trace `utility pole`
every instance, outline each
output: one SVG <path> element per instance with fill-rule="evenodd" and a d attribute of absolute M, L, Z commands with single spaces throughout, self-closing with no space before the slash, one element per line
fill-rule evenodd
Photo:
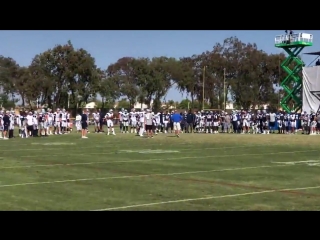
<path fill-rule="evenodd" d="M 224 86 L 224 112 L 226 109 L 226 68 L 224 68 L 224 76 L 223 80 Z"/>
<path fill-rule="evenodd" d="M 205 92 L 205 80 L 206 66 L 204 66 L 203 71 L 203 97 L 202 106 L 202 110 L 204 110 L 205 94 L 204 96 Z"/>

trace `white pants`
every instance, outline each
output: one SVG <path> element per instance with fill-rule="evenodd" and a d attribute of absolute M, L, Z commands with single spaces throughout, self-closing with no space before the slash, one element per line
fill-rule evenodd
<path fill-rule="evenodd" d="M 129 123 L 130 122 L 126 121 L 121 122 L 124 124 L 122 125 L 126 127 L 129 126 Z"/>
<path fill-rule="evenodd" d="M 64 119 L 61 123 L 61 127 L 67 127 L 67 123 Z"/>
<path fill-rule="evenodd" d="M 80 121 L 76 121 L 76 125 L 77 131 L 83 130 L 82 129 L 81 122 Z"/>
<path fill-rule="evenodd" d="M 213 122 L 211 121 L 207 121 L 206 123 L 206 127 L 212 127 L 213 126 Z"/>
<path fill-rule="evenodd" d="M 290 121 L 290 126 L 293 128 L 297 127 L 296 126 L 296 121 Z"/>
<path fill-rule="evenodd" d="M 135 121 L 131 121 L 131 127 L 136 127 L 137 126 L 137 122 Z"/>
<path fill-rule="evenodd" d="M 139 122 L 140 130 L 139 131 L 139 135 L 142 136 L 143 136 L 143 134 L 145 130 L 145 126 L 144 122 Z"/>
<path fill-rule="evenodd" d="M 213 124 L 214 127 L 218 127 L 219 126 L 219 122 L 218 121 L 214 121 Z"/>
<path fill-rule="evenodd" d="M 113 127 L 113 121 L 109 119 L 107 121 L 107 127 L 109 128 Z"/>
<path fill-rule="evenodd" d="M 178 122 L 174 122 L 173 125 L 175 131 L 180 131 L 181 129 L 180 123 Z"/>
<path fill-rule="evenodd" d="M 249 120 L 245 119 L 243 121 L 243 127 L 249 127 L 250 126 L 248 121 Z"/>

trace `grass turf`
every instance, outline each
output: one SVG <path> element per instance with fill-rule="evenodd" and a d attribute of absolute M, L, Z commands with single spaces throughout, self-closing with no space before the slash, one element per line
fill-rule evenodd
<path fill-rule="evenodd" d="M 107 136 L 103 134 L 88 134 L 89 139 L 81 139 L 78 133 L 44 138 L 0 140 L 0 169 L 1 173 L 0 184 L 0 210 L 320 210 L 319 202 L 320 196 L 320 177 L 319 136 L 289 135 L 272 134 L 268 135 L 194 134 L 182 134 L 179 139 L 169 135 L 161 134 L 152 139 L 137 137 L 132 134 L 119 134 L 115 136 Z M 310 163 L 304 161 L 315 160 Z"/>

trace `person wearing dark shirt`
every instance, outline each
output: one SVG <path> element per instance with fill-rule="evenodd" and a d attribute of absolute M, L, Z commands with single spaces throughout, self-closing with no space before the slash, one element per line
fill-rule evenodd
<path fill-rule="evenodd" d="M 185 129 L 185 125 L 186 121 L 185 122 L 186 118 L 185 120 L 185 114 L 182 112 L 180 113 L 181 117 L 181 124 L 180 122 L 181 131 L 182 133 Z"/>
<path fill-rule="evenodd" d="M 186 132 L 189 133 L 193 133 L 193 129 L 195 121 L 195 114 L 192 113 L 190 109 L 186 116 Z"/>
<path fill-rule="evenodd" d="M 3 139 L 5 140 L 10 139 L 7 137 L 8 129 L 9 131 L 10 120 L 9 116 L 6 112 L 5 114 L 2 120 L 3 120 Z"/>
<path fill-rule="evenodd" d="M 162 110 L 160 113 L 160 118 L 161 132 L 164 133 L 164 124 L 163 120 L 164 118 L 164 114 Z"/>
<path fill-rule="evenodd" d="M 82 138 L 87 138 L 86 133 L 87 135 L 88 121 L 88 116 L 85 111 L 83 111 L 81 117 L 82 134 Z"/>
<path fill-rule="evenodd" d="M 99 108 L 98 110 L 100 118 L 99 121 L 100 125 L 99 132 L 104 132 L 103 128 L 104 120 L 105 112 L 102 112 Z"/>
<path fill-rule="evenodd" d="M 316 62 L 316 66 L 320 66 L 320 60 L 319 58 Z"/>

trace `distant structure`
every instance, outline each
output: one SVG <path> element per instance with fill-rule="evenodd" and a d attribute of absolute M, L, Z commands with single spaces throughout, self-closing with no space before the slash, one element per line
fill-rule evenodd
<path fill-rule="evenodd" d="M 289 56 L 281 63 L 281 68 L 288 74 L 282 81 L 280 85 L 285 90 L 285 95 L 280 102 L 282 109 L 288 112 L 301 110 L 302 106 L 302 100 L 300 95 L 302 88 L 302 79 L 300 76 L 304 63 L 298 56 L 304 48 L 313 45 L 313 35 L 306 33 L 295 33 L 291 30 L 286 30 L 284 35 L 279 35 L 275 37 L 275 47 L 284 49 Z M 289 107 L 289 103 L 292 99 L 294 102 L 294 106 L 292 109 Z M 296 62 L 293 68 L 291 63 Z"/>

